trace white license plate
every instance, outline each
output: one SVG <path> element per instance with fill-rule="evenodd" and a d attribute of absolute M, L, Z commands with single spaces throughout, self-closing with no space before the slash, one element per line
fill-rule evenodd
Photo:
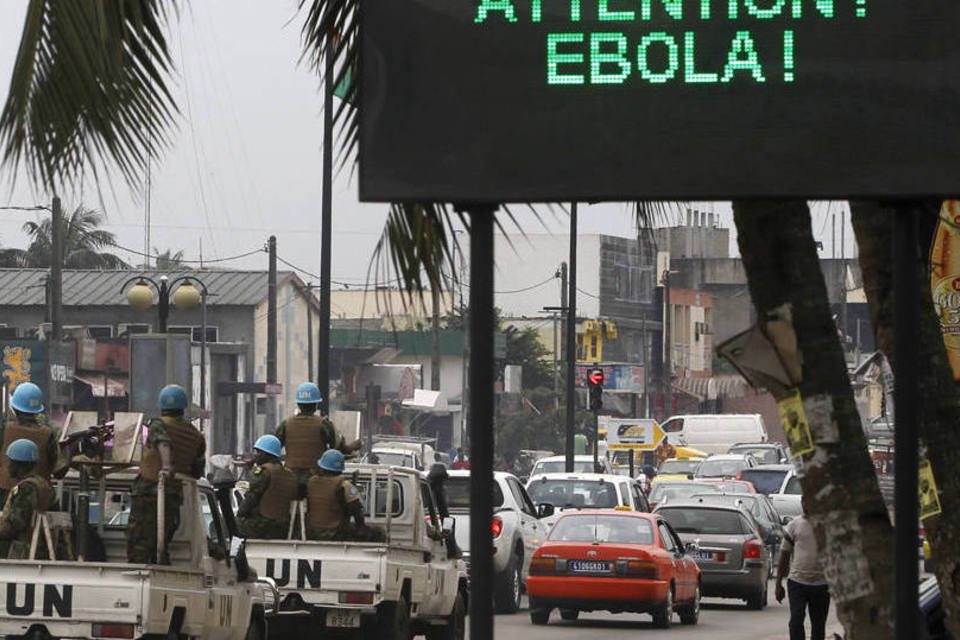
<path fill-rule="evenodd" d="M 328 610 L 326 614 L 326 626 L 333 628 L 360 628 L 360 611 L 344 610 Z"/>

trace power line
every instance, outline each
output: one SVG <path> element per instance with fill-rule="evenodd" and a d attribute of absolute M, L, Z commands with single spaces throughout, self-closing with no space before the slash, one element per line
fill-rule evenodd
<path fill-rule="evenodd" d="M 587 296 L 595 299 L 599 299 L 599 296 L 589 292 L 583 290 L 578 287 L 577 290 L 578 292 Z"/>
<path fill-rule="evenodd" d="M 320 276 L 296 265 L 284 259 L 278 255 L 277 260 L 287 266 L 303 275 L 309 276 L 309 278 L 316 280 L 322 280 Z M 366 287 L 369 281 L 359 281 L 351 282 L 340 280 L 335 280 L 331 279 L 331 283 L 347 287 L 358 287 L 362 286 Z M 377 283 L 378 285 L 393 284 L 398 284 L 402 281 L 398 278 L 388 280 Z"/>
<path fill-rule="evenodd" d="M 258 253 L 262 253 L 266 251 L 265 247 L 261 247 L 241 254 L 215 259 L 192 260 L 186 259 L 180 259 L 175 261 L 184 264 L 202 264 L 219 263 L 231 261 L 251 256 Z M 159 257 L 159 253 L 153 254 L 149 254 L 126 247 L 118 244 L 111 245 L 126 252 L 142 257 L 153 258 Z"/>
<path fill-rule="evenodd" d="M 49 207 L 42 205 L 36 205 L 31 207 L 17 206 L 4 206 L 0 207 L 0 210 L 23 211 L 48 211 L 51 209 Z"/>

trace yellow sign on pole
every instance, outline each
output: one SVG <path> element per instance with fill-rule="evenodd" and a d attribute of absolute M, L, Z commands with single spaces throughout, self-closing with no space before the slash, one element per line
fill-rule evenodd
<path fill-rule="evenodd" d="M 606 418 L 607 439 L 610 449 L 654 449 L 663 441 L 665 434 L 657 421 L 652 419 L 640 419 Z"/>
<path fill-rule="evenodd" d="M 810 427 L 806 417 L 801 396 L 798 389 L 793 389 L 792 393 L 778 402 L 778 410 L 786 435 L 791 452 L 791 457 L 796 458 L 815 451 L 815 447 Z"/>
<path fill-rule="evenodd" d="M 941 513 L 941 507 L 939 499 L 937 487 L 930 462 L 926 459 L 921 459 L 919 469 L 919 489 L 920 511 L 920 519 L 923 520 L 931 516 L 936 515 Z"/>
<path fill-rule="evenodd" d="M 935 309 L 939 319 L 945 345 L 955 380 L 960 380 L 960 201 L 948 200 L 943 203 L 929 258 L 930 283 Z"/>

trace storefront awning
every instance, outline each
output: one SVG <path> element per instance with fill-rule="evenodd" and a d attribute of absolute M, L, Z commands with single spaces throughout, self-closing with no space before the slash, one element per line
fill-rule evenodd
<path fill-rule="evenodd" d="M 107 375 L 94 373 L 74 374 L 75 380 L 87 385 L 91 388 L 91 396 L 98 398 L 103 398 L 105 394 L 109 397 L 114 397 L 121 398 L 127 395 L 126 380 Z"/>

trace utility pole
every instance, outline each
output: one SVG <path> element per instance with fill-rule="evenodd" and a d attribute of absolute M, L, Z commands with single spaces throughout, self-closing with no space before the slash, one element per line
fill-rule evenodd
<path fill-rule="evenodd" d="M 577 253 L 576 249 L 577 239 L 577 203 L 573 202 L 571 206 L 570 221 L 568 294 L 565 304 L 567 316 L 565 331 L 566 383 L 566 413 L 565 470 L 568 474 L 574 471 L 574 445 L 576 400 L 575 393 L 575 374 L 576 352 L 575 338 L 576 330 L 576 285 Z"/>
<path fill-rule="evenodd" d="M 277 383 L 277 259 L 276 236 L 270 236 L 268 243 L 269 266 L 268 277 L 268 298 L 267 331 L 266 382 L 271 385 Z M 271 429 L 276 423 L 276 396 L 270 395 L 267 402 L 267 423 Z"/>
<path fill-rule="evenodd" d="M 329 381 L 330 321 L 330 296 L 332 233 L 332 159 L 334 76 L 334 58 L 335 48 L 332 34 L 327 37 L 325 52 L 323 134 L 321 246 L 321 256 L 319 292 L 319 310 L 317 350 L 317 384 L 321 394 L 320 413 L 328 416 L 330 407 L 329 400 L 330 385 Z"/>
<path fill-rule="evenodd" d="M 664 380 L 665 416 L 671 416 L 673 409 L 672 379 L 673 375 L 672 348 L 672 316 L 670 276 L 669 262 L 663 275 L 664 289 L 664 315 L 663 319 L 664 335 L 664 369 L 663 374 Z"/>
<path fill-rule="evenodd" d="M 840 301 L 841 305 L 840 322 L 840 328 L 843 341 L 843 349 L 845 357 L 848 350 L 847 342 L 848 328 L 848 313 L 846 283 L 846 276 L 845 239 L 845 212 L 841 210 L 841 220 L 840 231 L 841 235 L 840 250 L 840 258 L 839 285 L 838 292 L 842 297 Z"/>
<path fill-rule="evenodd" d="M 50 278 L 52 341 L 58 345 L 62 338 L 62 277 L 63 251 L 63 218 L 61 201 L 58 196 L 54 196 L 51 211 L 51 261 Z"/>
<path fill-rule="evenodd" d="M 441 360 L 440 337 L 440 316 L 439 312 L 440 298 L 439 283 L 435 283 L 432 288 L 431 292 L 432 296 L 432 335 L 431 372 L 431 389 L 435 391 L 440 391 L 440 374 Z"/>
<path fill-rule="evenodd" d="M 308 281 L 306 290 L 307 298 L 307 329 L 308 351 L 307 355 L 308 361 L 308 380 L 312 382 L 314 374 L 313 355 L 313 344 L 312 297 L 312 283 Z"/>

